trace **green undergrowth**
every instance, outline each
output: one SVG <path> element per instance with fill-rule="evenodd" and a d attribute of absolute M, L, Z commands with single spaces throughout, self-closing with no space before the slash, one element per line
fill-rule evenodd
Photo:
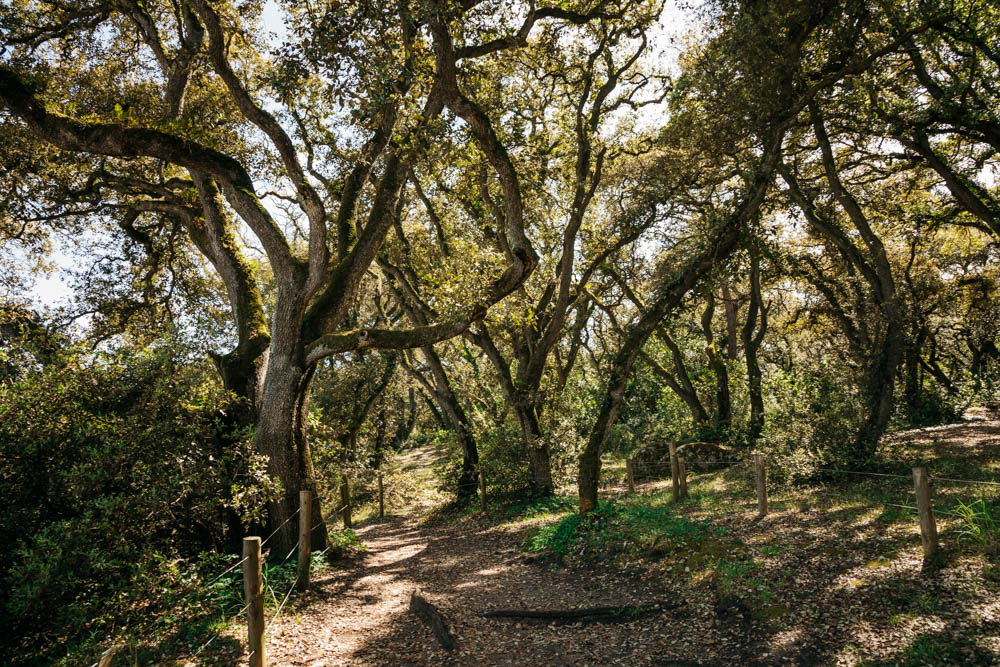
<path fill-rule="evenodd" d="M 579 501 L 578 497 L 569 495 L 554 495 L 541 498 L 515 501 L 501 508 L 500 511 L 503 517 L 508 520 L 537 518 L 565 514 L 577 511 Z"/>
<path fill-rule="evenodd" d="M 160 664 L 165 660 L 192 656 L 204 647 L 202 656 L 232 657 L 242 651 L 240 641 L 232 637 L 232 630 L 244 623 L 243 611 L 245 607 L 242 568 L 238 566 L 223 575 L 218 574 L 241 561 L 239 556 L 208 554 L 186 568 L 183 563 L 174 563 L 174 576 L 172 582 L 164 582 L 160 599 L 145 604 L 145 617 L 124 628 L 114 643 L 118 648 L 113 664 Z M 297 576 L 297 558 L 294 553 L 272 553 L 266 557 L 262 567 L 265 615 L 270 620 L 285 600 L 281 615 L 288 613 L 295 603 L 296 593 L 292 590 Z M 311 563 L 311 578 L 331 568 L 331 561 L 365 550 L 365 546 L 351 529 L 329 531 L 330 547 L 325 553 L 313 552 Z M 66 646 L 65 657 L 47 664 L 66 665 L 92 662 L 111 644 L 104 633 L 94 635 L 74 646 Z"/>
<path fill-rule="evenodd" d="M 334 560 L 338 558 L 351 556 L 367 550 L 366 545 L 360 540 L 352 529 L 341 529 L 339 530 L 328 530 L 328 536 L 329 546 L 326 557 L 330 560 Z"/>
<path fill-rule="evenodd" d="M 648 498 L 636 500 L 626 499 L 600 501 L 596 509 L 584 518 L 575 513 L 569 514 L 555 522 L 542 527 L 529 539 L 524 547 L 528 551 L 584 560 L 601 560 L 618 556 L 637 556 L 655 548 L 685 549 L 719 536 L 724 532 L 712 526 L 710 520 L 693 519 L 677 514 L 672 508 L 651 504 Z"/>

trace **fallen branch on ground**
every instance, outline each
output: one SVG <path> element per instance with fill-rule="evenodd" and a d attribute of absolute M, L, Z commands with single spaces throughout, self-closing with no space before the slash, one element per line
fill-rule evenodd
<path fill-rule="evenodd" d="M 446 619 L 436 607 L 421 595 L 419 589 L 414 589 L 411 595 L 410 606 L 410 611 L 417 615 L 433 632 L 444 649 L 450 651 L 455 648 L 455 639 L 451 632 Z"/>
<path fill-rule="evenodd" d="M 522 618 L 564 621 L 603 622 L 628 620 L 677 608 L 679 604 L 659 602 L 649 603 L 650 604 L 609 606 L 577 609 L 549 610 L 501 609 L 481 613 L 480 617 L 491 618 Z"/>

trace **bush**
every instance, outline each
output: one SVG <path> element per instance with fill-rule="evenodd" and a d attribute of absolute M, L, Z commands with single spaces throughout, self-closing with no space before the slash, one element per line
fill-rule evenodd
<path fill-rule="evenodd" d="M 961 523 L 958 529 L 959 541 L 971 541 L 985 551 L 989 556 L 994 557 L 1000 556 L 1000 500 L 987 501 L 984 497 L 967 504 L 959 500 L 953 512 L 961 516 Z"/>
<path fill-rule="evenodd" d="M 954 422 L 959 418 L 961 411 L 956 404 L 940 393 L 932 391 L 921 391 L 910 401 L 904 403 L 901 407 L 906 424 L 912 427 L 923 427 Z"/>
<path fill-rule="evenodd" d="M 835 368 L 795 373 L 777 372 L 771 375 L 764 393 L 768 398 L 762 446 L 768 457 L 769 473 L 776 483 L 793 482 L 813 476 L 817 466 L 843 459 L 851 454 L 850 450 L 865 414 L 858 397 L 851 389 L 851 383 L 838 379 Z"/>
<path fill-rule="evenodd" d="M 525 494 L 530 485 L 531 477 L 520 431 L 512 418 L 501 427 L 485 430 L 480 434 L 478 443 L 480 460 L 485 473 L 488 497 L 496 499 L 516 497 Z"/>
<path fill-rule="evenodd" d="M 8 640 L 18 643 L 17 652 L 26 661 L 58 662 L 75 645 L 86 646 L 91 637 L 107 638 L 166 607 L 166 593 L 195 570 L 200 552 L 221 550 L 241 537 L 243 523 L 260 516 L 273 489 L 266 477 L 263 458 L 254 453 L 248 434 L 232 426 L 227 410 L 233 402 L 213 381 L 214 371 L 186 360 L 185 351 L 164 345 L 143 351 L 101 354 L 87 357 L 73 353 L 0 386 L 0 496 L 13 510 L 0 515 L 0 574 L 4 579 L 4 597 L 0 600 Z"/>

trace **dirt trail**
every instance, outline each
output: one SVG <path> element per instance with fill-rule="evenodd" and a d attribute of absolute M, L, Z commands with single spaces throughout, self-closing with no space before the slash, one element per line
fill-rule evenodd
<path fill-rule="evenodd" d="M 710 590 L 685 594 L 680 608 L 615 624 L 536 624 L 479 617 L 479 613 L 500 608 L 559 609 L 669 601 L 670 572 L 659 566 L 641 575 L 610 568 L 600 571 L 534 562 L 520 553 L 523 525 L 493 525 L 475 518 L 447 525 L 428 524 L 411 515 L 358 529 L 369 551 L 352 562 L 338 565 L 316 577 L 312 589 L 277 621 L 268 636 L 269 665 L 319 666 L 336 665 L 848 665 L 860 654 L 894 662 L 918 656 L 930 640 L 947 643 L 959 635 L 965 636 L 964 664 L 1000 664 L 1000 611 L 995 584 L 986 585 L 981 561 L 958 553 L 938 578 L 922 575 L 918 533 L 914 522 L 880 524 L 867 506 L 830 508 L 822 503 L 777 510 L 763 521 L 756 521 L 754 499 L 750 496 L 709 514 L 744 545 L 738 558 L 754 558 L 754 577 L 779 595 L 778 615 L 764 622 L 751 621 L 738 600 L 723 605 Z M 996 475 L 1000 422 L 993 419 L 897 434 L 886 446 L 905 446 L 929 459 L 972 460 L 980 475 Z M 429 630 L 409 610 L 409 596 L 418 587 L 450 620 L 459 647 L 451 653 L 441 650 Z M 429 466 L 435 452 L 414 452 L 407 464 L 415 471 Z M 435 499 L 413 499 L 414 511 L 427 512 Z M 951 545 L 955 538 L 945 531 L 944 540 Z"/>
<path fill-rule="evenodd" d="M 638 582 L 622 580 L 622 575 L 601 575 L 529 562 L 518 553 L 519 539 L 512 530 L 469 523 L 460 526 L 426 527 L 408 519 L 361 528 L 358 533 L 370 551 L 346 569 L 338 569 L 318 579 L 297 613 L 279 620 L 268 643 L 272 663 L 282 665 L 470 664 L 507 665 L 644 664 L 655 651 L 647 643 L 657 635 L 646 632 L 665 620 L 649 617 L 626 624 L 602 625 L 537 625 L 479 618 L 478 613 L 497 608 L 565 608 L 649 602 Z M 452 654 L 441 650 L 427 629 L 408 610 L 410 592 L 417 587 L 447 615 L 459 645 Z"/>
<path fill-rule="evenodd" d="M 563 609 L 650 602 L 649 587 L 621 572 L 596 573 L 572 568 L 554 568 L 520 554 L 523 527 L 514 525 L 497 526 L 475 518 L 447 526 L 423 523 L 423 515 L 441 504 L 441 499 L 426 491 L 432 485 L 422 485 L 426 492 L 411 500 L 409 517 L 397 517 L 356 530 L 368 550 L 363 556 L 317 576 L 310 591 L 298 601 L 296 610 L 278 619 L 268 638 L 269 663 L 277 665 L 325 666 L 330 665 L 529 665 L 657 664 L 648 657 L 663 652 L 649 642 L 662 643 L 667 615 L 639 618 L 630 623 L 546 625 L 478 617 L 481 612 L 502 608 Z M 409 610 L 410 593 L 417 588 L 446 615 L 457 638 L 457 648 L 449 653 L 440 648 L 429 630 Z M 439 451 L 427 449 L 410 451 L 402 460 L 402 466 L 417 476 L 429 474 Z"/>

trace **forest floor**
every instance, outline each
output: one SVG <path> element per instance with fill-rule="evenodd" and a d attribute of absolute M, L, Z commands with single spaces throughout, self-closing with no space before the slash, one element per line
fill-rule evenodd
<path fill-rule="evenodd" d="M 524 553 L 525 539 L 569 516 L 572 499 L 529 517 L 466 515 L 448 520 L 427 520 L 434 503 L 417 504 L 415 513 L 368 524 L 356 531 L 368 550 L 317 575 L 309 592 L 297 598 L 272 627 L 267 640 L 269 665 L 327 665 L 1000 665 L 1000 566 L 995 552 L 963 537 L 964 521 L 942 512 L 976 498 L 979 491 L 1000 492 L 1000 487 L 935 483 L 935 499 L 944 557 L 939 568 L 924 568 L 917 521 L 909 506 L 908 464 L 927 464 L 932 476 L 994 480 L 1000 477 L 1000 422 L 980 415 L 963 423 L 896 434 L 884 444 L 887 460 L 897 461 L 900 477 L 868 477 L 776 491 L 767 518 L 757 519 L 749 465 L 691 475 L 691 500 L 672 506 L 667 481 L 648 480 L 635 495 L 614 484 L 605 493 L 630 507 L 667 506 L 671 512 L 712 528 L 688 548 L 663 547 L 662 538 L 637 545 L 602 543 L 600 558 L 544 557 Z M 546 623 L 484 618 L 480 613 L 501 608 L 551 609 L 657 604 L 650 614 L 609 623 Z M 449 620 L 458 648 L 447 653 L 408 607 L 412 590 L 419 589 Z M 234 641 L 227 652 L 204 657 L 231 665 L 240 655 Z M 421 468 L 434 454 L 416 452 L 409 463 Z"/>

